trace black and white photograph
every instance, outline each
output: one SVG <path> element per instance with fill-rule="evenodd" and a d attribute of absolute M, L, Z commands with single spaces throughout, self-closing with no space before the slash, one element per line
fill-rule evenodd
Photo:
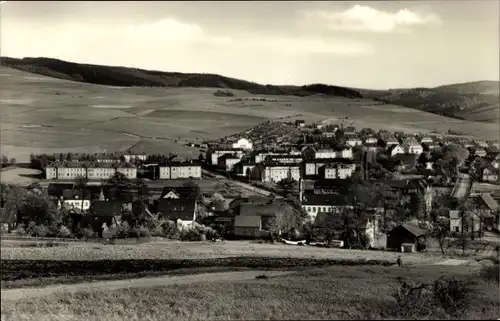
<path fill-rule="evenodd" d="M 321 320 L 500 320 L 500 2 L 496 0 L 418 1 L 0 1 L 0 195 L 1 321 Z"/>

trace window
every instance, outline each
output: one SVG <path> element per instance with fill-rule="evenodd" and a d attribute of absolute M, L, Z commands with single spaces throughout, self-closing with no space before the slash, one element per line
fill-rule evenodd
<path fill-rule="evenodd" d="M 455 228 L 455 232 L 459 232 L 459 228 L 457 225 Z"/>

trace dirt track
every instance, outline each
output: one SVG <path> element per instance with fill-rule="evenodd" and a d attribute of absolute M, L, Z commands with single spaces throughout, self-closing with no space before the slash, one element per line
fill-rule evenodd
<path fill-rule="evenodd" d="M 33 298 L 50 295 L 59 292 L 68 292 L 73 293 L 81 291 L 98 289 L 117 290 L 126 288 L 149 287 L 165 286 L 170 285 L 199 283 L 201 282 L 236 281 L 249 280 L 253 279 L 260 274 L 264 274 L 269 277 L 290 274 L 295 272 L 287 271 L 245 271 L 241 272 L 232 272 L 210 273 L 180 276 L 170 276 L 111 281 L 103 281 L 87 283 L 51 286 L 40 288 L 28 288 L 5 290 L 1 290 L 1 301 L 9 301 L 27 298 Z"/>

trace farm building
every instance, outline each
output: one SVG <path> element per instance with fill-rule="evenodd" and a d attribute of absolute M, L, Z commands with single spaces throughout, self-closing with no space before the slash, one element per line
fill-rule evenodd
<path fill-rule="evenodd" d="M 416 223 L 411 222 L 407 222 L 398 226 L 392 230 L 387 234 L 387 248 L 392 249 L 403 252 L 413 252 L 422 250 L 425 246 L 425 239 L 427 232 L 426 230 L 420 228 Z"/>

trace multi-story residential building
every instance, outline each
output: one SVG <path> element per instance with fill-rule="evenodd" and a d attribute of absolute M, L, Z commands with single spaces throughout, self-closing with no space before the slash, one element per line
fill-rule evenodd
<path fill-rule="evenodd" d="M 223 149 L 209 148 L 207 152 L 207 156 L 206 158 L 210 160 L 211 165 L 218 165 L 218 158 L 226 154 L 232 154 L 236 156 L 240 159 L 243 157 L 243 150 L 239 148 L 231 148 Z"/>
<path fill-rule="evenodd" d="M 111 178 L 115 173 L 120 172 L 126 175 L 128 178 L 133 179 L 137 178 L 137 170 L 135 166 L 129 163 L 121 163 L 117 164 L 113 163 L 99 163 L 91 164 L 86 167 L 82 164 L 78 162 L 73 162 L 69 163 L 53 163 L 46 167 L 46 179 L 73 180 L 79 177 L 84 177 L 90 180 L 102 180 Z"/>
<path fill-rule="evenodd" d="M 352 159 L 352 149 L 349 147 L 347 147 L 343 149 L 334 150 L 336 149 L 319 149 L 315 151 L 314 156 L 315 159 L 324 159 L 343 158 Z"/>
<path fill-rule="evenodd" d="M 378 138 L 372 135 L 370 135 L 365 138 L 364 142 L 365 146 L 367 144 L 377 144 L 378 140 Z"/>
<path fill-rule="evenodd" d="M 346 160 L 341 161 L 337 160 L 337 161 L 326 164 L 320 167 L 318 171 L 319 175 L 321 179 L 346 179 L 352 176 L 352 174 L 355 169 L 355 164 Z"/>
<path fill-rule="evenodd" d="M 255 171 L 257 171 L 262 182 L 278 183 L 284 179 L 292 179 L 296 181 L 300 180 L 300 170 L 298 164 L 291 164 L 269 163 L 260 163 L 255 167 Z"/>
<path fill-rule="evenodd" d="M 301 178 L 318 178 L 318 175 L 320 175 L 320 168 L 328 164 L 335 164 L 337 163 L 344 164 L 350 167 L 355 171 L 355 165 L 351 159 L 341 158 L 332 158 L 328 159 L 317 159 L 305 160 L 299 164 L 300 168 Z"/>
<path fill-rule="evenodd" d="M 120 161 L 120 155 L 113 153 L 108 154 L 104 153 L 102 154 L 98 154 L 96 155 L 96 159 L 97 163 L 106 163 L 110 164 L 112 163 L 116 163 Z"/>
<path fill-rule="evenodd" d="M 189 161 L 185 162 L 171 162 L 159 165 L 159 179 L 173 179 L 196 178 L 198 179 L 202 177 L 201 164 L 193 161 Z"/>
<path fill-rule="evenodd" d="M 423 147 L 421 143 L 420 143 L 415 139 L 408 139 L 405 143 L 408 148 L 407 151 L 411 154 L 419 155 L 423 153 Z"/>
<path fill-rule="evenodd" d="M 247 139 L 245 138 L 241 138 L 232 144 L 232 148 L 237 149 L 252 150 L 253 148 L 253 143 Z"/>
<path fill-rule="evenodd" d="M 276 160 L 289 158 L 293 159 L 298 156 L 300 158 L 302 158 L 301 153 L 302 152 L 298 151 L 293 150 L 289 152 L 262 152 L 256 155 L 255 156 L 255 163 L 260 163 L 266 160 L 266 158 L 271 160 L 276 159 Z"/>
<path fill-rule="evenodd" d="M 123 155 L 123 156 L 126 162 L 131 162 L 136 160 L 145 161 L 147 160 L 147 155 L 144 153 L 140 154 L 132 153 L 127 153 Z"/>

